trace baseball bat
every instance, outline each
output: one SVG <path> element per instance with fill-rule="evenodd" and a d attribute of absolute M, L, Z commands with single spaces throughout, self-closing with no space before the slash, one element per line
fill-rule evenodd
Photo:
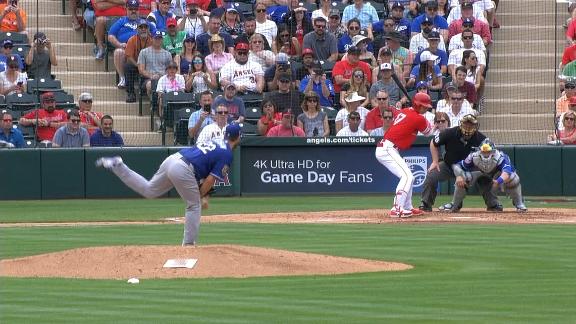
<path fill-rule="evenodd" d="M 408 102 L 411 107 L 412 104 L 411 99 L 406 88 L 405 87 L 400 81 L 394 69 L 393 68 L 392 77 L 394 81 L 400 89 L 404 95 L 408 98 Z"/>

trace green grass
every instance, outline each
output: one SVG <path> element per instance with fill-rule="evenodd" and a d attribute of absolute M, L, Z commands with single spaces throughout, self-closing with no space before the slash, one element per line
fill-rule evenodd
<path fill-rule="evenodd" d="M 0 201 L 0 223 L 21 222 L 60 222 L 91 221 L 136 221 L 157 220 L 169 217 L 178 217 L 183 216 L 184 204 L 181 199 L 120 199 L 116 200 L 53 200 L 31 201 Z M 211 200 L 210 208 L 202 213 L 205 215 L 247 213 L 307 211 L 347 210 L 381 208 L 386 209 L 391 207 L 393 197 L 381 195 L 327 196 L 306 195 L 308 196 L 266 197 L 235 197 L 215 198 Z M 528 203 L 528 207 L 553 207 L 572 208 L 576 207 L 576 203 L 572 202 L 556 203 L 544 203 L 536 201 Z M 471 196 L 465 200 L 465 207 L 484 207 L 481 197 Z M 437 205 L 450 201 L 451 197 L 443 196 L 437 198 Z M 501 197 L 504 206 L 510 208 L 511 204 L 508 198 Z M 419 197 L 415 196 L 413 200 L 415 206 L 419 206 Z"/>
<path fill-rule="evenodd" d="M 567 323 L 576 321 L 576 281 L 572 280 L 576 269 L 575 226 L 556 225 L 319 225 L 207 224 L 202 227 L 201 240 L 202 244 L 227 243 L 262 246 L 335 255 L 405 262 L 416 266 L 412 271 L 331 276 L 281 277 L 244 279 L 142 280 L 140 285 L 127 285 L 125 281 L 103 280 L 29 279 L 0 278 L 0 323 L 174 323 L 178 322 L 263 323 L 280 322 L 369 323 L 396 322 Z M 178 244 L 182 226 L 172 225 L 143 226 L 18 228 L 0 228 L 1 258 L 35 254 L 84 246 L 127 244 Z"/>

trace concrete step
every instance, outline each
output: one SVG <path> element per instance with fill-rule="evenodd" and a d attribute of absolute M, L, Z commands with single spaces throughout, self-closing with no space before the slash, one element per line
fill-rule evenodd
<path fill-rule="evenodd" d="M 56 49 L 58 58 L 63 57 L 89 57 L 94 58 L 93 54 L 93 50 L 94 44 L 90 42 L 85 43 L 60 43 L 56 44 L 57 48 Z"/>
<path fill-rule="evenodd" d="M 97 97 L 95 99 L 93 110 L 99 112 L 110 115 L 114 117 L 123 115 L 128 116 L 138 116 L 138 103 L 125 103 L 124 100 L 120 101 L 100 101 Z M 143 116 L 150 116 L 150 106 L 148 102 L 143 103 Z"/>
<path fill-rule="evenodd" d="M 21 6 L 26 11 L 27 15 L 32 15 L 36 14 L 38 8 L 38 13 L 49 15 L 55 15 L 62 14 L 61 1 L 47 0 L 37 0 L 39 1 L 31 0 L 24 0 L 19 2 L 19 6 Z M 35 21 L 28 19 L 30 26 L 35 26 Z M 67 1 L 65 5 L 67 13 L 69 10 L 69 4 Z M 70 31 L 71 29 L 71 21 L 70 23 Z"/>
<path fill-rule="evenodd" d="M 125 101 L 126 97 L 126 91 L 118 89 L 114 86 L 85 86 L 71 85 L 64 88 L 69 93 L 73 94 L 76 99 L 80 93 L 87 91 L 91 93 L 97 100 L 116 101 Z"/>
<path fill-rule="evenodd" d="M 526 114 L 539 114 L 549 112 L 551 116 L 554 112 L 555 102 L 553 99 L 526 99 L 490 98 L 486 98 L 486 107 L 484 110 L 483 114 L 498 115 L 503 114 L 503 115 Z"/>
<path fill-rule="evenodd" d="M 544 130 L 553 129 L 553 114 L 523 114 L 511 115 L 513 114 L 506 115 L 494 115 L 482 114 L 479 118 L 479 122 L 483 125 L 482 127 L 486 129 L 499 129 L 503 130 L 510 129 L 511 122 L 520 129 L 525 130 Z"/>
<path fill-rule="evenodd" d="M 162 145 L 162 134 L 155 132 L 148 132 L 145 131 L 141 132 L 120 132 L 120 133 L 124 140 L 126 146 L 158 146 Z M 166 145 L 173 145 L 173 133 L 166 133 Z"/>
<path fill-rule="evenodd" d="M 517 69 L 545 69 L 554 68 L 561 59 L 561 57 L 557 57 L 552 53 L 537 53 L 533 52 L 523 53 L 504 53 L 495 51 L 492 55 L 491 53 L 489 67 L 491 69 L 508 69 L 512 68 Z"/>
<path fill-rule="evenodd" d="M 76 57 L 68 56 L 60 56 L 58 59 L 58 66 L 54 67 L 53 70 L 54 72 L 65 71 L 90 72 L 104 72 L 105 68 L 104 64 L 104 60 L 97 60 L 91 56 L 80 56 Z M 109 56 L 109 70 L 114 71 L 113 59 Z"/>
<path fill-rule="evenodd" d="M 72 31 L 71 14 L 63 15 L 59 12 L 56 14 L 43 14 L 40 11 L 40 15 L 36 16 L 36 14 L 28 15 L 28 21 L 32 22 L 36 25 L 36 21 L 38 18 L 38 25 L 44 28 L 48 27 L 57 28 L 67 28 L 69 27 Z M 68 2 L 66 5 L 69 6 Z"/>
<path fill-rule="evenodd" d="M 534 25 L 539 26 L 554 24 L 554 20 L 555 14 L 553 10 L 551 11 L 542 13 L 538 12 L 525 12 L 519 13 L 518 11 L 510 13 L 501 13 L 498 10 L 497 16 L 501 26 L 514 26 L 525 25 L 529 22 Z M 561 26 L 568 17 L 568 15 L 563 13 L 557 17 L 562 22 L 558 25 Z"/>
<path fill-rule="evenodd" d="M 537 25 L 510 26 L 506 26 L 502 25 L 501 28 L 493 30 L 494 34 L 494 38 L 497 40 L 555 40 L 555 30 L 553 25 L 535 26 Z M 557 39 L 565 39 L 564 33 L 565 33 L 563 28 L 559 27 L 556 31 L 556 35 Z"/>
<path fill-rule="evenodd" d="M 525 82 L 532 83 L 530 82 L 539 83 L 544 82 L 551 81 L 555 71 L 554 69 L 516 69 L 512 67 L 508 69 L 494 69 L 490 68 L 488 74 L 488 82 L 495 82 L 500 83 L 511 82 L 509 83 Z"/>
<path fill-rule="evenodd" d="M 73 43 L 82 44 L 82 31 L 76 31 L 72 30 L 70 24 L 70 27 L 66 26 L 58 27 L 52 27 L 40 28 L 47 36 L 49 38 L 56 44 L 65 43 Z M 93 38 L 88 31 L 87 36 L 92 42 Z M 35 31 L 35 27 L 33 30 Z"/>
<path fill-rule="evenodd" d="M 485 94 L 486 98 L 492 98 L 529 99 L 538 100 L 548 98 L 549 99 L 555 88 L 553 83 L 523 83 L 519 82 L 515 83 L 505 83 L 487 82 L 485 88 Z"/>
<path fill-rule="evenodd" d="M 554 1 L 530 0 L 510 0 L 506 1 L 500 1 L 498 8 L 498 15 L 500 12 L 511 13 L 517 12 L 520 15 L 524 13 L 554 12 L 555 8 L 555 4 Z M 562 13 L 566 11 L 565 6 L 560 5 Z"/>
<path fill-rule="evenodd" d="M 500 144 L 545 144 L 547 141 L 547 135 L 554 132 L 551 130 L 505 130 L 485 129 L 480 130 L 488 137 L 492 139 L 497 145 Z"/>
<path fill-rule="evenodd" d="M 114 121 L 114 127 L 117 131 L 132 132 L 145 132 L 150 131 L 150 117 L 141 116 L 143 117 L 136 116 L 118 115 L 113 115 Z"/>
<path fill-rule="evenodd" d="M 520 47 L 524 53 L 540 53 L 543 48 L 550 49 L 554 49 L 555 44 L 557 49 L 561 54 L 565 47 L 565 42 L 563 38 L 555 42 L 553 39 L 549 40 L 538 40 L 534 39 L 530 40 L 504 40 L 496 39 L 493 44 L 493 46 L 490 50 L 490 54 L 503 53 L 516 53 Z"/>
<path fill-rule="evenodd" d="M 64 87 L 75 85 L 80 86 L 91 86 L 95 84 L 102 85 L 108 85 L 112 86 L 116 83 L 115 72 L 87 72 L 65 71 L 60 71 L 55 75 L 57 75 L 57 79 L 61 80 Z"/>

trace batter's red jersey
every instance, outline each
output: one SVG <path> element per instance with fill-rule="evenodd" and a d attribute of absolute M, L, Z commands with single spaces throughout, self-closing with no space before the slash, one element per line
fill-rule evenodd
<path fill-rule="evenodd" d="M 434 127 L 429 123 L 425 117 L 415 111 L 410 107 L 401 110 L 396 116 L 391 127 L 386 132 L 382 141 L 388 140 L 394 144 L 398 149 L 406 149 L 410 148 L 416 137 L 418 132 L 419 131 L 426 135 L 430 134 Z"/>

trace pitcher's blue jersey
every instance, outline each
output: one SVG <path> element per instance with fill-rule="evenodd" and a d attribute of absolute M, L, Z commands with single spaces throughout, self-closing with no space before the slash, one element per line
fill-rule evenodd
<path fill-rule="evenodd" d="M 220 139 L 214 139 L 210 142 L 200 143 L 193 147 L 182 149 L 179 152 L 188 162 L 194 166 L 196 179 L 198 180 L 205 179 L 210 174 L 220 181 L 224 181 L 229 169 L 232 164 L 233 156 L 232 150 L 224 140 Z"/>

